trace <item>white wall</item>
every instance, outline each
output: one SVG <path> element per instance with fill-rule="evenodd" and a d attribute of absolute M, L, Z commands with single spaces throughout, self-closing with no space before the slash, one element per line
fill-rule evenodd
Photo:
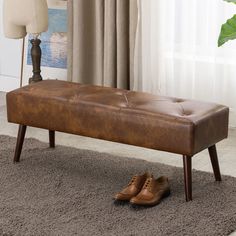
<path fill-rule="evenodd" d="M 2 8 L 3 0 L 0 0 L 0 91 L 9 91 L 19 87 L 20 85 L 20 80 L 21 60 L 22 40 L 17 40 L 7 39 L 5 38 L 3 33 L 2 18 Z"/>

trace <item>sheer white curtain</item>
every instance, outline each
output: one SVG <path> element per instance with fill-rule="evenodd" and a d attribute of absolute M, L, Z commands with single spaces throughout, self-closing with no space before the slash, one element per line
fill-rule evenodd
<path fill-rule="evenodd" d="M 228 105 L 231 109 L 231 118 L 230 122 L 231 126 L 236 126 L 236 41 L 232 41 L 221 48 L 217 48 L 217 41 L 220 30 L 221 24 L 236 13 L 236 6 L 221 0 L 139 0 L 139 8 L 140 14 L 136 50 L 135 85 L 134 89 L 158 94 L 188 98 L 220 103 Z"/>

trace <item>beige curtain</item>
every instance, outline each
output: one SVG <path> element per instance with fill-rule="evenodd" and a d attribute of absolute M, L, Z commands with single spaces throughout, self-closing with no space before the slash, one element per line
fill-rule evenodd
<path fill-rule="evenodd" d="M 134 73 L 134 53 L 138 13 L 137 4 L 137 0 L 68 0 L 69 25 L 68 30 L 69 35 L 68 38 L 69 42 L 68 55 L 68 80 L 75 82 L 108 86 L 129 89 L 133 87 Z"/>

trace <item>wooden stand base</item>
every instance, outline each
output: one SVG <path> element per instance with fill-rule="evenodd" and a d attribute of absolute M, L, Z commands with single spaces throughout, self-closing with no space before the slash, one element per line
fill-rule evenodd
<path fill-rule="evenodd" d="M 29 80 L 29 84 L 37 82 L 42 81 L 41 70 L 41 56 L 42 54 L 40 46 L 41 42 L 41 40 L 37 38 L 35 39 L 33 39 L 30 41 L 32 45 L 31 52 L 32 63 L 33 69 L 33 74 L 31 78 Z"/>

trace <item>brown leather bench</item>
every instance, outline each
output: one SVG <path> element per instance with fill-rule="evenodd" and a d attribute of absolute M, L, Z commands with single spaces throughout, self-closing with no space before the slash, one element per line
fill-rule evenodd
<path fill-rule="evenodd" d="M 55 131 L 59 131 L 128 144 L 179 154 L 183 155 L 186 201 L 192 200 L 192 168 L 191 164 L 192 156 L 208 147 L 216 181 L 220 181 L 221 178 L 215 144 L 228 136 L 228 125 L 229 109 L 225 106 L 191 100 L 158 96 L 146 93 L 136 92 L 99 86 L 83 85 L 73 83 L 54 80 L 47 80 L 18 89 L 7 94 L 7 103 L 8 121 L 15 123 L 20 124 L 14 160 L 15 162 L 19 161 L 25 134 L 26 127 L 29 126 L 46 129 L 50 131 L 50 146 L 54 148 L 55 142 Z"/>

